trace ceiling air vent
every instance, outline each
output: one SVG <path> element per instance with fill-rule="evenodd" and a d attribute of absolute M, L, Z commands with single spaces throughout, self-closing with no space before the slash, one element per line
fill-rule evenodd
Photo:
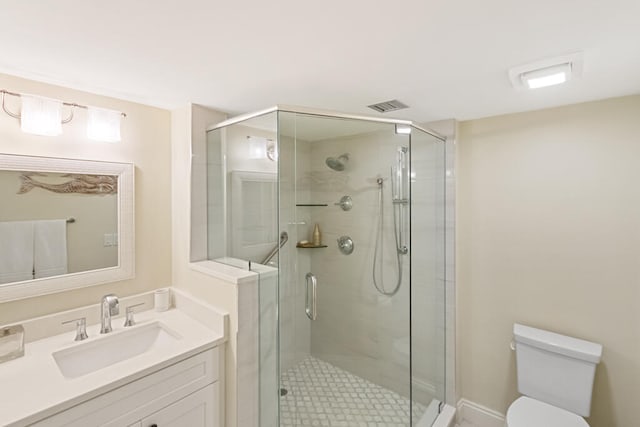
<path fill-rule="evenodd" d="M 383 113 L 408 108 L 407 105 L 397 100 L 392 100 L 388 101 L 382 102 L 376 104 L 370 105 L 368 107 L 378 112 Z"/>

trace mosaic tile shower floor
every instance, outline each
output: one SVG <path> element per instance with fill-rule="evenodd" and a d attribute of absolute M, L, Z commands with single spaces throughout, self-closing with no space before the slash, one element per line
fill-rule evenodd
<path fill-rule="evenodd" d="M 320 426 L 343 427 L 409 427 L 410 400 L 398 394 L 318 359 L 310 357 L 282 374 L 282 386 L 289 392 L 281 398 L 281 426 Z M 419 404 L 414 404 L 414 420 L 424 413 L 426 408 Z"/>

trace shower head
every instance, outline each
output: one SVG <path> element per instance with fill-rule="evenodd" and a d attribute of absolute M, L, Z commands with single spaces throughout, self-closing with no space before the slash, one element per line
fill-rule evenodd
<path fill-rule="evenodd" d="M 325 162 L 327 166 L 333 170 L 338 171 L 343 171 L 348 163 L 349 158 L 349 154 L 345 153 L 337 157 L 328 157 Z"/>

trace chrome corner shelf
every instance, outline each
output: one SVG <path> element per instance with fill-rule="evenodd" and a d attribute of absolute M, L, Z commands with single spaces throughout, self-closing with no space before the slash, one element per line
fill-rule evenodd
<path fill-rule="evenodd" d="M 310 249 L 322 248 L 326 248 L 329 246 L 327 245 L 302 245 L 299 243 L 295 245 L 297 248 Z"/>

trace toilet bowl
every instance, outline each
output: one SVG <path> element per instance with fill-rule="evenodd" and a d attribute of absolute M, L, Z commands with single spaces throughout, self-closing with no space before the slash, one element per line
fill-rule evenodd
<path fill-rule="evenodd" d="M 504 427 L 590 427 L 584 418 L 590 414 L 592 391 L 596 365 L 601 361 L 602 345 L 522 325 L 514 324 L 514 333 L 518 386 L 518 390 L 523 396 L 514 401 L 508 409 Z"/>
<path fill-rule="evenodd" d="M 507 412 L 505 427 L 589 427 L 588 423 L 580 416 L 571 412 L 531 398 L 523 396 L 512 403 Z"/>

